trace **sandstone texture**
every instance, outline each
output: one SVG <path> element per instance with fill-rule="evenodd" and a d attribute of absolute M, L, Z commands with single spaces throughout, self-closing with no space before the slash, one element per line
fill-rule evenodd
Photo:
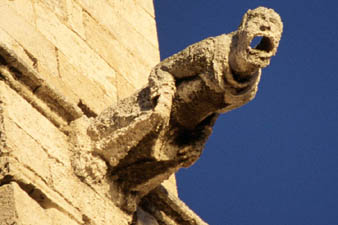
<path fill-rule="evenodd" d="M 5 0 L 0 3 L 0 225 L 57 225 L 61 224 L 78 225 L 164 225 L 202 225 L 207 224 L 178 198 L 174 173 L 182 167 L 188 167 L 197 160 L 219 114 L 241 106 L 254 98 L 262 69 L 267 66 L 277 49 L 282 31 L 282 24 L 278 15 L 272 10 L 261 7 L 246 13 L 238 30 L 232 33 L 203 40 L 160 62 L 153 2 L 149 0 Z M 263 36 L 260 45 L 251 48 L 250 43 L 255 36 Z"/>
<path fill-rule="evenodd" d="M 279 15 L 271 9 L 260 7 L 246 13 L 238 30 L 231 33 L 205 39 L 160 62 L 151 71 L 147 85 L 132 95 L 107 108 L 91 122 L 87 132 L 92 142 L 91 150 L 105 159 L 111 168 L 111 173 L 116 183 L 127 193 L 132 193 L 136 203 L 182 167 L 187 167 L 193 164 L 200 156 L 218 115 L 239 107 L 247 103 L 255 97 L 257 91 L 262 69 L 269 65 L 271 57 L 275 55 L 278 47 L 282 32 L 283 26 Z M 252 40 L 257 36 L 261 37 L 260 43 L 255 47 L 251 47 Z"/>

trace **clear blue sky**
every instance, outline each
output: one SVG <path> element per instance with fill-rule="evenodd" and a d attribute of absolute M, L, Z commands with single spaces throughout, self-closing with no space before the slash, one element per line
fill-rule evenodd
<path fill-rule="evenodd" d="M 277 1 L 235 0 L 231 1 L 219 0 L 154 0 L 155 6 L 161 55 L 162 59 L 179 51 L 185 47 L 204 38 L 230 32 L 238 28 L 242 15 L 249 9 L 264 6 L 275 9 L 281 16 L 284 23 L 284 33 L 276 56 L 272 58 L 270 66 L 264 69 L 259 91 L 255 99 L 246 106 L 221 116 L 217 122 L 200 160 L 190 168 L 180 170 L 177 176 L 180 197 L 198 214 L 211 225 L 338 225 L 338 43 L 338 1 L 292 0 Z"/>

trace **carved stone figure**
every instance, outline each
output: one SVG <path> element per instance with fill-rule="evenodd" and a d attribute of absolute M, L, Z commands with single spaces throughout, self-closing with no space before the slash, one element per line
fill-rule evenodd
<path fill-rule="evenodd" d="M 231 33 L 205 39 L 160 62 L 150 73 L 148 85 L 131 96 L 108 108 L 97 117 L 88 128 L 87 133 L 91 139 L 94 153 L 104 158 L 111 168 L 109 172 L 121 186 L 124 190 L 143 196 L 156 187 L 180 168 L 192 165 L 200 156 L 206 141 L 219 114 L 240 107 L 254 98 L 261 75 L 261 69 L 269 65 L 271 57 L 276 54 L 282 32 L 283 27 L 280 17 L 274 10 L 260 7 L 253 10 L 249 10 L 244 16 L 238 30 Z M 261 36 L 261 42 L 255 47 L 250 46 L 253 39 Z"/>

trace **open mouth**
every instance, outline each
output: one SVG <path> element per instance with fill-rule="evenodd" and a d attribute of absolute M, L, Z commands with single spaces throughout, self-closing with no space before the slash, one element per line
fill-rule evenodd
<path fill-rule="evenodd" d="M 257 35 L 251 40 L 250 45 L 251 49 L 253 49 L 266 52 L 268 53 L 272 51 L 274 47 L 273 48 L 273 43 L 271 39 L 269 37 Z"/>

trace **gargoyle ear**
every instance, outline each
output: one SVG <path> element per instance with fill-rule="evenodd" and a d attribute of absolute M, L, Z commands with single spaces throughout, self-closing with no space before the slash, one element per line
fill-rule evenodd
<path fill-rule="evenodd" d="M 244 29 L 247 22 L 248 17 L 248 13 L 252 10 L 249 9 L 243 16 L 240 24 L 238 28 L 238 30 L 243 30 Z"/>
<path fill-rule="evenodd" d="M 282 33 L 283 28 L 283 24 L 281 18 L 277 12 L 270 8 L 260 7 L 258 7 L 252 10 L 250 8 L 244 15 L 242 19 L 241 23 L 238 28 L 238 30 L 242 30 L 245 29 L 247 23 L 250 18 L 255 17 L 261 15 L 265 15 L 263 14 L 269 15 L 270 19 L 269 20 L 275 24 L 279 29 L 280 33 Z"/>

